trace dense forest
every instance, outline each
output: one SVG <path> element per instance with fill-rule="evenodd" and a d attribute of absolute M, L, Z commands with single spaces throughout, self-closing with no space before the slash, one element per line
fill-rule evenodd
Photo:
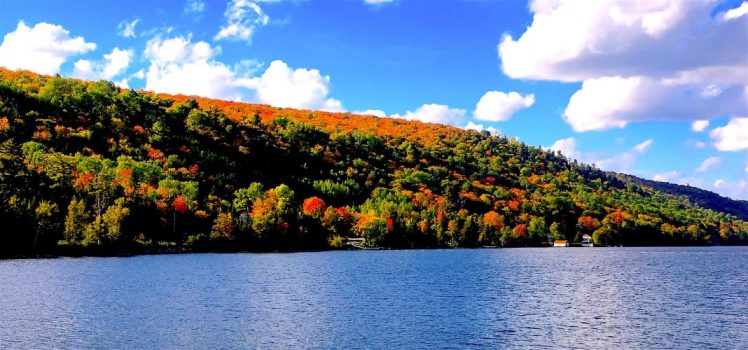
<path fill-rule="evenodd" d="M 540 246 L 554 239 L 580 240 L 587 233 L 599 245 L 687 245 L 742 244 L 748 242 L 748 223 L 730 214 L 703 208 L 687 197 L 667 194 L 643 183 L 570 160 L 559 153 L 521 143 L 515 139 L 441 125 L 366 116 L 286 109 L 182 96 L 169 96 L 121 89 L 106 81 L 91 82 L 0 69 L 0 230 L 0 256 L 74 254 L 119 254 L 174 251 L 279 251 L 345 248 L 347 238 L 362 238 L 365 246 L 388 248 L 509 246 Z"/>

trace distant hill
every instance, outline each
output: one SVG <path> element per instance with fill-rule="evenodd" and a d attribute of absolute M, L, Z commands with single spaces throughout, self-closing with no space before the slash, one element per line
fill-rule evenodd
<path fill-rule="evenodd" d="M 736 200 L 724 197 L 712 192 L 696 187 L 665 182 L 643 179 L 632 175 L 622 174 L 616 174 L 624 179 L 627 179 L 638 185 L 651 187 L 659 191 L 676 196 L 686 196 L 692 202 L 704 208 L 733 215 L 743 220 L 748 220 L 748 201 L 742 200 Z"/>

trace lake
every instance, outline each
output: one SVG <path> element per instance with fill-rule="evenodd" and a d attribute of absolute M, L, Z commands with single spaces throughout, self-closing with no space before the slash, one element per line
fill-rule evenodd
<path fill-rule="evenodd" d="M 445 250 L 355 251 L 278 254 L 197 254 L 142 256 L 119 258 L 70 258 L 0 261 L 0 348 L 24 349 L 185 348 L 518 348 L 691 348 L 748 349 L 748 247 L 705 247 L 701 248 L 553 248 Z"/>

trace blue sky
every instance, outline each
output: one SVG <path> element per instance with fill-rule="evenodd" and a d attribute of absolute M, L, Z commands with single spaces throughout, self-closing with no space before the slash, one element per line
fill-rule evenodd
<path fill-rule="evenodd" d="M 504 1 L 380 1 L 190 0 L 152 1 L 4 1 L 0 2 L 0 66 L 89 79 L 106 79 L 131 88 L 198 95 L 291 107 L 371 113 L 375 115 L 446 123 L 461 127 L 481 128 L 514 136 L 528 144 L 552 148 L 607 170 L 628 172 L 642 177 L 698 186 L 738 199 L 748 199 L 748 3 L 739 1 L 580 1 L 568 0 Z"/>

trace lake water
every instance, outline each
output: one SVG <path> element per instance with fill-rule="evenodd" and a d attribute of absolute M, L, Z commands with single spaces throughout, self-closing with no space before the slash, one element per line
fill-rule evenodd
<path fill-rule="evenodd" d="M 357 251 L 281 254 L 206 254 L 143 256 L 124 258 L 71 258 L 0 261 L 0 348 L 37 349 L 82 348 L 104 349 L 177 348 L 504 348 L 636 348 L 640 349 L 687 348 L 748 349 L 748 247 L 707 247 L 703 248 L 571 248 L 382 251 Z"/>

